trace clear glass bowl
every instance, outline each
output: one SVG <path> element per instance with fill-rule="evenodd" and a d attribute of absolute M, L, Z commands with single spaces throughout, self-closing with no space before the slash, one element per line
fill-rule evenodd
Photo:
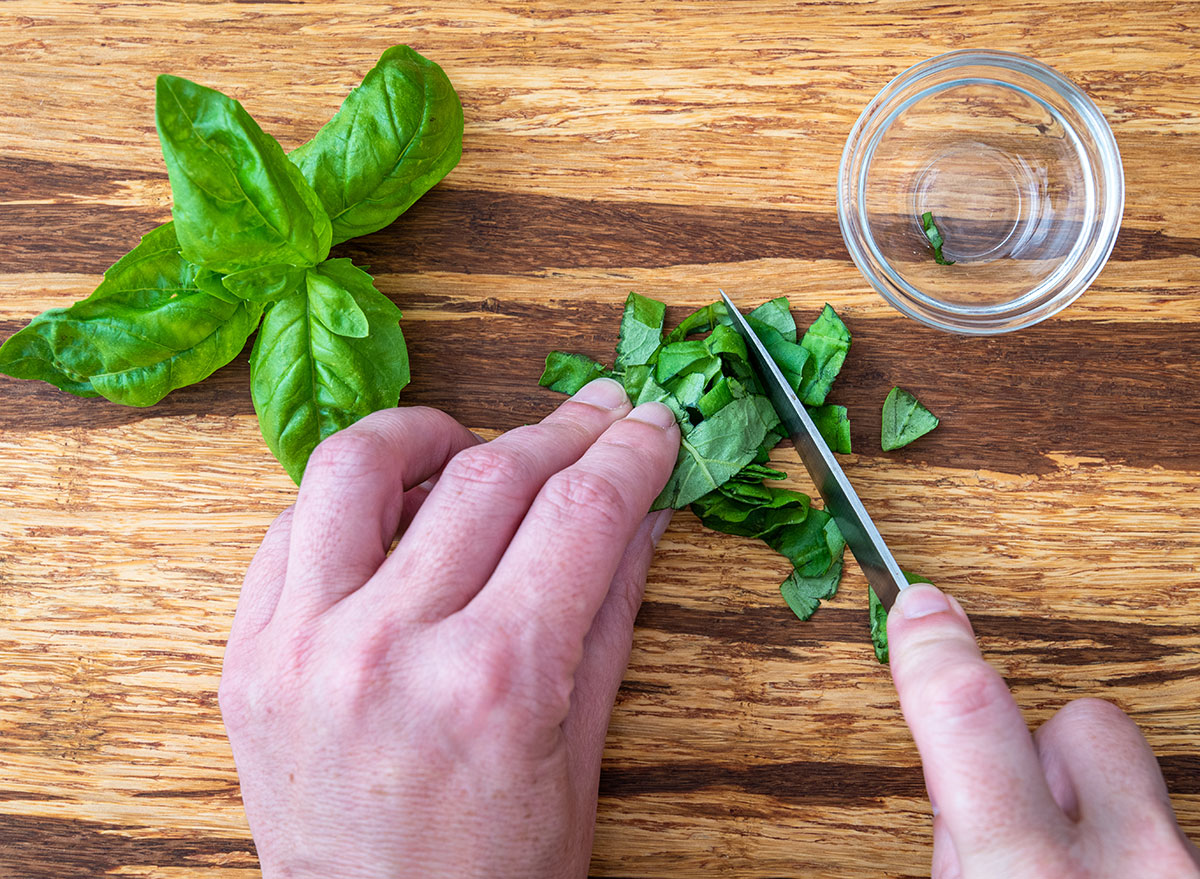
<path fill-rule="evenodd" d="M 941 55 L 911 67 L 886 86 L 865 108 L 848 138 L 839 169 L 837 217 L 852 260 L 878 292 L 901 312 L 932 326 L 959 333 L 994 334 L 1029 326 L 1063 309 L 1083 293 L 1103 267 L 1115 242 L 1123 212 L 1124 182 L 1120 156 L 1111 129 L 1095 105 L 1079 88 L 1042 63 L 1012 53 L 961 51 Z M 943 256 L 954 265 L 938 265 L 921 223 L 928 211 L 944 239 Z"/>

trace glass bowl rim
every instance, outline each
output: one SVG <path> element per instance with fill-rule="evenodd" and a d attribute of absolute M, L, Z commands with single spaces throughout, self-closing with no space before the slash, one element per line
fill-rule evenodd
<path fill-rule="evenodd" d="M 842 236 L 853 262 L 872 287 L 897 310 L 926 325 L 959 334 L 992 335 L 1028 327 L 1062 311 L 1086 291 L 1106 264 L 1118 235 L 1124 210 L 1124 175 L 1120 154 L 1111 127 L 1096 105 L 1077 85 L 1047 65 L 1028 56 L 1000 50 L 959 49 L 921 60 L 891 79 L 864 107 L 846 139 L 839 167 L 837 186 L 837 215 Z M 902 280 L 899 286 L 885 276 L 894 273 L 883 258 L 878 259 L 889 271 L 879 270 L 859 239 L 874 243 L 867 224 L 858 216 L 862 211 L 858 196 L 870 162 L 862 161 L 856 173 L 852 169 L 874 127 L 878 127 L 881 119 L 890 125 L 897 113 L 882 113 L 914 84 L 959 67 L 984 67 L 1030 76 L 1046 87 L 1078 116 L 1083 125 L 1071 125 L 1073 136 L 1093 146 L 1097 156 L 1093 170 L 1098 182 L 1098 235 L 1065 273 L 1061 266 L 1049 278 L 1021 296 L 1006 303 L 973 308 L 941 303 Z M 1062 283 L 1064 275 L 1074 275 L 1066 286 Z M 1043 297 L 1031 295 L 1046 287 Z"/>

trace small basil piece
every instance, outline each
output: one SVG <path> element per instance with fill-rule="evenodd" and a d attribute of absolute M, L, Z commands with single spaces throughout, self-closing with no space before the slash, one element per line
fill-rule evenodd
<path fill-rule="evenodd" d="M 627 298 L 620 327 L 616 352 L 615 369 L 621 371 L 628 365 L 649 363 L 662 343 L 663 326 L 665 315 L 665 304 L 631 292 Z"/>
<path fill-rule="evenodd" d="M 809 327 L 800 343 L 811 355 L 804 367 L 802 384 L 798 391 L 799 398 L 810 407 L 823 404 L 829 391 L 843 364 L 851 343 L 851 335 L 843 322 L 831 306 L 826 304 L 817 320 Z"/>
<path fill-rule="evenodd" d="M 538 383 L 551 390 L 570 395 L 575 393 L 591 381 L 606 375 L 607 371 L 602 365 L 582 355 L 553 351 L 547 355 L 543 373 Z"/>
<path fill-rule="evenodd" d="M 456 165 L 462 153 L 463 115 L 459 97 L 440 66 L 404 45 L 388 48 L 361 84 L 350 93 L 334 117 L 309 141 L 289 156 L 318 194 L 332 223 L 332 240 L 334 244 L 387 227 Z"/>
<path fill-rule="evenodd" d="M 827 404 L 822 406 L 810 408 L 808 412 L 823 438 L 832 451 L 844 454 L 851 453 L 850 425 L 846 408 L 839 405 Z"/>
<path fill-rule="evenodd" d="M 181 257 L 173 226 L 166 223 L 145 236 L 140 244 L 114 264 L 91 296 L 65 309 L 50 309 L 0 346 L 0 370 L 17 378 L 40 379 L 81 397 L 103 396 L 117 403 L 140 407 L 153 405 L 174 389 L 198 382 L 234 358 L 242 349 L 261 317 L 261 305 L 217 298 L 202 291 L 194 282 L 195 268 Z"/>
<path fill-rule="evenodd" d="M 409 382 L 409 366 L 403 335 L 399 327 L 400 309 L 372 286 L 355 285 L 348 291 L 367 319 L 369 332 L 364 338 L 345 337 L 329 329 L 316 317 L 305 291 L 299 291 L 269 307 L 251 355 L 251 393 L 266 444 L 295 482 L 299 483 L 310 455 L 320 441 L 376 410 L 395 406 L 401 389 Z"/>
<path fill-rule="evenodd" d="M 934 220 L 932 212 L 924 212 L 921 218 L 922 228 L 925 235 L 933 250 L 935 262 L 940 265 L 955 265 L 955 260 L 947 260 L 943 254 L 944 240 L 942 235 Z"/>
<path fill-rule="evenodd" d="M 264 132 L 240 103 L 214 90 L 175 76 L 161 75 L 157 80 L 155 118 L 171 185 L 173 201 L 172 213 L 182 252 L 191 263 L 223 273 L 281 263 L 304 267 L 314 265 L 326 257 L 331 243 L 331 222 L 315 192 L 295 165 L 290 162 L 275 139 Z"/>
<path fill-rule="evenodd" d="M 893 387 L 886 397 L 882 410 L 881 443 L 883 451 L 890 451 L 908 444 L 931 431 L 939 425 L 939 419 L 926 409 L 913 395 L 898 387 Z"/>
<path fill-rule="evenodd" d="M 368 290 L 375 291 L 372 277 L 366 272 L 353 266 L 349 259 L 342 258 L 327 261 L 307 271 L 307 293 L 311 310 L 318 320 L 328 329 L 336 334 L 350 338 L 364 338 L 369 331 L 367 318 L 351 290 L 356 290 L 361 297 L 369 296 Z"/>

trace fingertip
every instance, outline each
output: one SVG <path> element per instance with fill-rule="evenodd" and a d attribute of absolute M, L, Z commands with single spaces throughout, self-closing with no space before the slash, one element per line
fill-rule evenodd
<path fill-rule="evenodd" d="M 893 611 L 897 612 L 906 619 L 918 619 L 931 614 L 949 611 L 951 606 L 948 596 L 931 584 L 916 583 L 901 591 L 893 607 Z"/>
<path fill-rule="evenodd" d="M 581 403 L 605 410 L 613 410 L 628 406 L 630 402 L 624 387 L 614 379 L 605 377 L 594 379 L 570 397 L 570 402 Z"/>
<path fill-rule="evenodd" d="M 661 402 L 650 401 L 641 404 L 634 408 L 629 414 L 625 416 L 627 420 L 637 421 L 655 426 L 664 431 L 678 430 L 678 425 L 675 415 L 671 409 Z"/>

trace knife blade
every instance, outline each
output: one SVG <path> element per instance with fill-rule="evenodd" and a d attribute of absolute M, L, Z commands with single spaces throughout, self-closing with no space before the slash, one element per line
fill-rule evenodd
<path fill-rule="evenodd" d="M 867 511 L 801 402 L 761 340 L 728 296 L 721 290 L 721 295 L 736 330 L 745 341 L 757 374 L 824 502 L 826 511 L 832 515 L 866 578 L 885 608 L 890 609 L 900 591 L 907 587 L 907 581 Z"/>

